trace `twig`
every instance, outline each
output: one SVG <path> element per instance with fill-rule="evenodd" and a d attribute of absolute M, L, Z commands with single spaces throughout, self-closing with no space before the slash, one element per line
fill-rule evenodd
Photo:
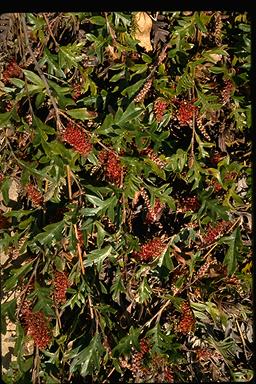
<path fill-rule="evenodd" d="M 71 179 L 71 175 L 70 166 L 68 165 L 66 166 L 67 172 L 68 188 L 69 199 L 72 200 L 72 193 L 71 182 L 72 184 Z"/>
<path fill-rule="evenodd" d="M 32 371 L 32 384 L 40 384 L 41 382 L 39 374 L 40 364 L 39 348 L 37 347 L 36 346 L 36 350 L 34 358 L 34 363 Z"/>
<path fill-rule="evenodd" d="M 77 224 L 73 224 L 74 229 L 77 242 L 77 248 L 79 260 L 81 268 L 82 274 L 86 273 L 85 272 L 85 271 L 83 263 L 82 253 L 81 248 L 79 241 L 78 231 L 77 228 Z M 72 196 L 71 181 L 71 173 L 70 168 L 71 167 L 67 166 L 67 175 L 68 187 L 69 199 L 72 200 Z"/>
<path fill-rule="evenodd" d="M 93 307 L 90 294 L 88 294 L 88 298 L 89 308 L 92 321 L 94 318 Z"/>
<path fill-rule="evenodd" d="M 142 328 L 150 326 L 151 323 L 156 317 L 158 322 L 159 321 L 162 314 L 162 313 L 167 306 L 171 303 L 171 300 L 170 299 L 166 301 L 166 302 L 156 314 L 147 322 L 142 326 Z"/>
<path fill-rule="evenodd" d="M 241 337 L 244 350 L 244 353 L 247 361 L 249 359 L 246 349 L 246 347 L 243 335 L 239 324 L 236 318 L 235 322 L 236 320 L 237 327 Z"/>
<path fill-rule="evenodd" d="M 52 38 L 57 48 L 58 46 L 59 48 L 59 45 L 54 36 L 51 29 L 48 19 L 45 13 L 43 13 L 43 16 L 46 22 L 50 35 Z"/>
<path fill-rule="evenodd" d="M 113 29 L 110 24 L 107 17 L 108 16 L 106 11 L 105 13 L 104 11 L 104 14 L 107 26 L 107 30 L 108 30 L 110 34 L 112 39 L 115 46 L 117 45 L 117 42 L 116 37 L 113 31 Z"/>
<path fill-rule="evenodd" d="M 25 299 L 25 295 L 28 289 L 30 284 L 37 272 L 38 265 L 40 260 L 39 255 L 37 258 L 37 261 L 33 271 L 25 287 L 19 295 L 19 296 L 21 299 L 21 301 L 18 307 L 17 312 L 17 318 L 18 318 L 22 305 Z"/>
<path fill-rule="evenodd" d="M 60 119 L 58 107 L 54 98 L 52 95 L 48 82 L 34 54 L 30 45 L 27 30 L 27 26 L 25 20 L 25 14 L 22 14 L 21 21 L 22 22 L 25 39 L 26 44 L 29 52 L 34 62 L 35 66 L 35 67 L 44 83 L 48 95 L 50 99 L 54 109 L 56 117 L 57 128 L 61 131 L 62 124 Z"/>
<path fill-rule="evenodd" d="M 82 254 L 81 247 L 79 243 L 79 238 L 77 228 L 77 224 L 73 224 L 75 232 L 75 234 L 77 242 L 77 249 L 80 263 L 82 275 L 83 274 L 85 273 L 85 269 L 84 268 Z"/>

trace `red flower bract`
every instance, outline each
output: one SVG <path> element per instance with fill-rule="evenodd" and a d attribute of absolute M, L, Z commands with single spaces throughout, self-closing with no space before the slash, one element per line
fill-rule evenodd
<path fill-rule="evenodd" d="M 87 134 L 78 126 L 71 122 L 69 122 L 63 135 L 63 139 L 73 147 L 78 152 L 82 155 L 84 156 L 88 156 L 91 151 L 93 147 L 92 143 L 91 143 Z"/>
<path fill-rule="evenodd" d="M 164 100 L 160 98 L 159 98 L 155 100 L 154 105 L 154 114 L 157 121 L 160 122 L 162 120 L 163 116 L 164 113 L 168 105 L 168 103 Z"/>
<path fill-rule="evenodd" d="M 57 304 L 61 304 L 65 303 L 66 299 L 66 292 L 68 287 L 70 286 L 68 278 L 65 272 L 62 272 L 56 271 L 54 275 L 53 286 L 54 284 L 54 297 L 55 301 Z"/>
<path fill-rule="evenodd" d="M 180 102 L 180 103 L 177 115 L 178 120 L 181 125 L 185 125 L 190 124 L 192 123 L 193 113 L 198 111 L 198 108 L 190 102 L 184 101 L 184 100 Z"/>
<path fill-rule="evenodd" d="M 106 178 L 108 181 L 112 182 L 118 186 L 120 186 L 122 177 L 123 166 L 122 168 L 121 164 L 120 159 L 118 155 L 115 152 L 111 151 L 103 150 L 99 153 L 98 158 L 101 164 L 103 165 Z"/>
<path fill-rule="evenodd" d="M 202 243 L 208 245 L 214 242 L 217 238 L 228 230 L 232 224 L 230 221 L 223 221 L 225 220 L 218 222 L 214 227 L 210 226 L 208 228 L 202 240 Z"/>
<path fill-rule="evenodd" d="M 48 345 L 51 339 L 51 332 L 46 318 L 43 312 L 40 311 L 36 312 L 32 312 L 29 302 L 25 301 L 21 312 L 22 318 L 27 334 L 31 336 L 37 346 L 41 349 L 45 349 Z"/>
<path fill-rule="evenodd" d="M 149 241 L 149 242 L 142 245 L 140 251 L 134 253 L 134 256 L 142 260 L 146 261 L 151 260 L 160 256 L 165 247 L 165 245 L 161 239 L 160 238 L 156 238 Z"/>
<path fill-rule="evenodd" d="M 10 61 L 7 67 L 4 71 L 2 77 L 4 83 L 6 84 L 8 83 L 10 78 L 14 78 L 12 77 L 18 78 L 22 72 L 21 68 L 19 66 L 16 62 L 14 58 L 12 61 Z"/>
<path fill-rule="evenodd" d="M 193 313 L 188 302 L 184 302 L 181 307 L 182 313 L 181 319 L 178 325 L 178 329 L 177 327 L 178 332 L 185 334 L 189 333 L 193 328 L 195 323 L 195 319 L 193 315 Z"/>
<path fill-rule="evenodd" d="M 30 199 L 35 206 L 41 206 L 43 203 L 43 197 L 40 191 L 38 191 L 36 187 L 34 185 L 30 184 L 28 184 L 25 188 L 28 198 Z"/>

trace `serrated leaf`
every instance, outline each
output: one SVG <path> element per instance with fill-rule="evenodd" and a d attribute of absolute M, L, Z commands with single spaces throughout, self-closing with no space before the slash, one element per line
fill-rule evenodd
<path fill-rule="evenodd" d="M 223 262 L 223 264 L 227 266 L 227 271 L 229 276 L 233 274 L 235 271 L 237 266 L 237 262 L 242 244 L 241 235 L 239 227 L 237 227 L 230 236 L 222 238 L 220 242 L 227 244 L 229 247 L 225 255 Z"/>
<path fill-rule="evenodd" d="M 84 377 L 100 369 L 101 356 L 105 350 L 102 345 L 100 335 L 96 333 L 91 340 L 88 346 L 79 352 L 72 360 L 70 367 L 70 372 L 72 373 L 79 370 L 81 376 Z"/>
<path fill-rule="evenodd" d="M 12 276 L 4 282 L 4 288 L 8 291 L 12 290 L 16 285 L 19 281 L 19 280 L 23 275 L 23 279 L 24 277 L 32 268 L 32 261 L 28 263 L 17 269 L 12 269 L 11 272 Z"/>
<path fill-rule="evenodd" d="M 84 262 L 84 266 L 87 267 L 94 265 L 96 265 L 99 272 L 99 270 L 100 270 L 104 260 L 112 254 L 113 248 L 111 245 L 109 245 L 102 249 L 99 249 L 92 251 L 87 255 L 86 254 L 86 259 Z"/>
<path fill-rule="evenodd" d="M 138 302 L 142 304 L 142 303 L 146 303 L 150 298 L 151 296 L 152 290 L 149 285 L 146 277 L 144 277 L 142 282 L 139 286 L 138 291 L 139 296 L 138 298 Z"/>
<path fill-rule="evenodd" d="M 43 245 L 48 244 L 48 245 L 52 243 L 53 240 L 57 241 L 61 240 L 62 236 L 62 232 L 64 228 L 64 222 L 62 219 L 62 221 L 52 224 L 48 225 L 45 227 L 44 228 L 44 232 L 40 233 L 34 237 L 33 241 L 38 241 Z"/>
<path fill-rule="evenodd" d="M 130 329 L 128 335 L 123 337 L 113 349 L 112 352 L 113 356 L 116 357 L 122 355 L 127 355 L 130 353 L 133 346 L 138 350 L 139 348 L 139 344 L 138 340 L 141 330 L 139 329 L 135 329 L 132 325 Z"/>

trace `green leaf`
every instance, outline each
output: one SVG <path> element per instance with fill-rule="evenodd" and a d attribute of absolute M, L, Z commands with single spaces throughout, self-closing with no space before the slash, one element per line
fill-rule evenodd
<path fill-rule="evenodd" d="M 44 228 L 44 232 L 40 233 L 34 237 L 33 242 L 38 241 L 43 245 L 47 245 L 51 244 L 53 240 L 57 241 L 61 240 L 62 236 L 62 232 L 64 228 L 64 222 L 62 219 L 62 221 L 52 224 L 48 225 L 45 227 Z"/>
<path fill-rule="evenodd" d="M 94 223 L 96 224 L 97 232 L 97 244 L 98 248 L 102 248 L 101 247 L 104 241 L 105 236 L 107 233 L 103 228 L 101 224 L 98 222 Z"/>
<path fill-rule="evenodd" d="M 133 345 L 138 351 L 139 349 L 139 343 L 138 339 L 141 331 L 140 329 L 136 329 L 132 326 L 131 325 L 128 335 L 123 337 L 115 347 L 114 347 L 112 351 L 113 357 L 116 357 L 122 355 L 127 355 L 131 352 Z"/>
<path fill-rule="evenodd" d="M 227 271 L 229 276 L 233 274 L 235 271 L 237 266 L 237 262 L 242 245 L 241 234 L 239 227 L 237 227 L 230 236 L 222 238 L 222 239 L 218 242 L 227 244 L 229 247 L 225 255 L 223 262 L 223 264 L 227 266 Z"/>
<path fill-rule="evenodd" d="M 33 261 L 30 262 L 17 269 L 12 269 L 11 272 L 12 276 L 4 282 L 4 288 L 8 291 L 12 290 L 20 280 L 21 276 L 22 277 L 24 278 L 27 273 L 31 270 L 33 266 L 32 265 Z"/>
<path fill-rule="evenodd" d="M 138 302 L 141 303 L 145 303 L 151 298 L 152 290 L 149 285 L 146 277 L 144 277 L 142 282 L 139 286 L 138 291 L 139 297 Z"/>
<path fill-rule="evenodd" d="M 123 96 L 128 95 L 129 99 L 130 98 L 138 91 L 139 91 L 145 82 L 145 79 L 141 79 L 143 80 L 140 80 L 134 84 L 124 89 L 121 93 Z"/>
<path fill-rule="evenodd" d="M 45 85 L 43 81 L 36 73 L 29 70 L 22 69 L 27 79 L 35 85 L 40 88 L 43 89 L 45 88 Z"/>
<path fill-rule="evenodd" d="M 161 327 L 159 323 L 155 325 L 155 327 L 148 331 L 146 334 L 147 337 L 151 338 L 152 348 L 152 352 L 161 353 L 165 353 L 166 351 L 170 351 L 174 352 L 176 350 L 180 347 L 180 344 L 176 343 L 175 344 L 173 340 L 175 337 L 175 335 L 168 335 L 161 331 Z"/>
<path fill-rule="evenodd" d="M 116 82 L 122 78 L 126 77 L 125 76 L 125 70 L 122 70 L 122 71 L 112 76 L 110 80 L 108 81 L 112 82 Z"/>
<path fill-rule="evenodd" d="M 120 126 L 121 127 L 125 127 L 125 124 L 129 122 L 133 119 L 137 117 L 142 114 L 143 110 L 143 109 L 135 104 L 134 101 L 132 101 L 124 112 L 123 113 L 120 107 L 121 113 L 118 113 L 117 111 L 114 122 L 115 124 Z"/>
<path fill-rule="evenodd" d="M 77 109 L 67 110 L 66 112 L 68 115 L 75 119 L 78 119 L 82 121 L 94 119 L 96 116 L 97 115 L 93 113 L 86 108 L 75 108 Z"/>
<path fill-rule="evenodd" d="M 126 292 L 123 284 L 122 277 L 120 270 L 118 269 L 115 275 L 115 278 L 111 287 L 110 291 L 112 292 L 112 296 L 113 300 L 120 304 L 120 293 Z"/>
<path fill-rule="evenodd" d="M 103 262 L 106 258 L 110 256 L 113 250 L 112 246 L 110 245 L 109 245 L 102 249 L 99 249 L 92 251 L 86 256 L 86 260 L 84 262 L 84 266 L 87 267 L 94 265 L 96 265 L 98 271 L 101 269 Z"/>
<path fill-rule="evenodd" d="M 89 20 L 92 24 L 101 25 L 101 26 L 106 25 L 106 21 L 104 17 L 100 16 L 93 16 L 89 18 Z"/>
<path fill-rule="evenodd" d="M 195 12 L 195 20 L 198 27 L 202 32 L 207 33 L 207 29 L 203 23 L 200 17 L 200 14 L 197 12 Z"/>
<path fill-rule="evenodd" d="M 166 251 L 160 257 L 158 261 L 158 266 L 161 267 L 163 266 L 166 267 L 170 272 L 174 267 L 171 256 L 170 255 L 170 247 L 168 247 Z"/>
<path fill-rule="evenodd" d="M 101 356 L 105 350 L 101 342 L 101 338 L 98 333 L 93 336 L 88 346 L 82 350 L 77 354 L 77 350 L 72 350 L 72 354 L 76 353 L 74 357 L 71 355 L 69 356 L 73 358 L 70 365 L 70 372 L 73 373 L 79 369 L 81 377 L 85 377 L 87 375 L 92 374 L 96 371 L 99 371 L 101 363 Z"/>
<path fill-rule="evenodd" d="M 11 179 L 7 177 L 6 177 L 2 183 L 1 187 L 1 191 L 3 196 L 3 200 L 6 205 L 8 205 L 9 201 L 9 191 L 11 183 Z"/>

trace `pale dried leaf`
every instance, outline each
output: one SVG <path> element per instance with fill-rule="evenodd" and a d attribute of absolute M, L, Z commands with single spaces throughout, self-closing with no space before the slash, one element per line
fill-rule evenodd
<path fill-rule="evenodd" d="M 135 39 L 139 40 L 139 45 L 144 48 L 146 52 L 151 51 L 153 48 L 150 39 L 150 34 L 152 27 L 153 23 L 150 17 L 146 12 L 137 12 L 134 17 L 135 25 L 135 30 L 134 35 Z"/>

